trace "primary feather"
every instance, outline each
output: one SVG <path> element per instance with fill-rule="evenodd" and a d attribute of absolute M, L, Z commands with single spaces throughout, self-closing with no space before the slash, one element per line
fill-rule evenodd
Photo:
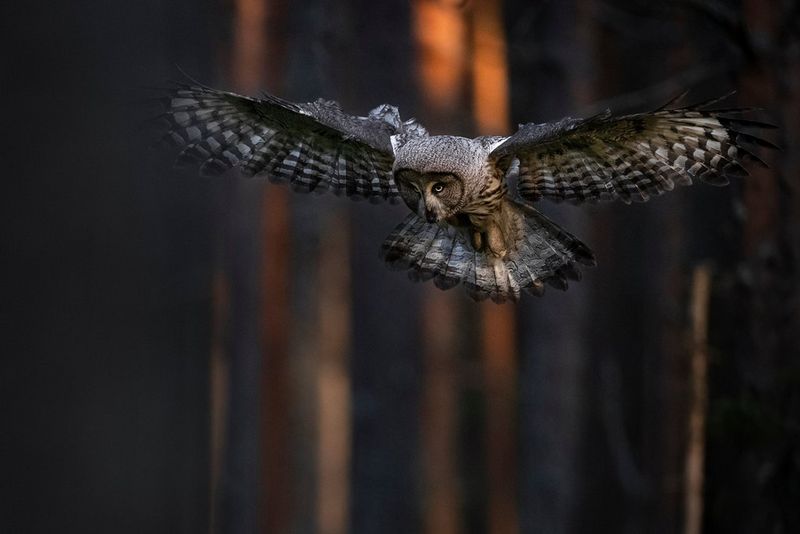
<path fill-rule="evenodd" d="M 402 122 L 395 107 L 384 105 L 374 109 L 365 118 L 344 113 L 335 102 L 320 99 L 315 102 L 296 104 L 268 95 L 258 99 L 199 86 L 180 85 L 163 99 L 164 111 L 159 119 L 167 127 L 161 142 L 181 147 L 176 164 L 196 166 L 205 174 L 216 175 L 236 166 L 247 176 L 264 174 L 273 181 L 290 183 L 298 191 L 318 191 L 329 190 L 337 194 L 377 201 L 396 198 L 398 192 L 392 176 L 393 152 L 391 140 L 392 135 L 424 135 L 424 129 L 414 121 Z"/>
<path fill-rule="evenodd" d="M 768 141 L 743 131 L 743 127 L 770 127 L 764 123 L 744 119 L 739 116 L 744 110 L 710 111 L 700 105 L 691 107 L 614 117 L 608 112 L 585 119 L 567 118 L 555 123 L 542 125 L 526 124 L 493 151 L 492 155 L 507 166 L 513 158 L 519 161 L 519 194 L 530 201 L 542 198 L 577 203 L 619 199 L 624 202 L 643 201 L 673 189 L 675 185 L 691 185 L 695 179 L 714 185 L 726 185 L 729 176 L 747 174 L 742 164 L 742 157 L 758 159 L 748 145 L 761 144 L 772 146 Z"/>

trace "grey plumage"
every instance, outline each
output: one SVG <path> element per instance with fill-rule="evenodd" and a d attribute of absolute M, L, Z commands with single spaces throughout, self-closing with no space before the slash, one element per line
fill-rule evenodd
<path fill-rule="evenodd" d="M 288 182 L 297 191 L 322 191 L 375 201 L 402 199 L 413 212 L 385 239 L 380 253 L 390 267 L 407 270 L 413 280 L 431 280 L 442 290 L 462 284 L 474 300 L 490 298 L 496 302 L 519 299 L 522 290 L 540 296 L 546 284 L 565 290 L 569 279 L 581 279 L 577 265 L 594 265 L 594 258 L 588 247 L 526 203 L 544 198 L 576 203 L 606 200 L 643 201 L 696 179 L 715 185 L 725 185 L 729 175 L 745 175 L 742 157 L 757 159 L 751 146 L 772 144 L 747 131 L 770 126 L 740 117 L 743 110 L 708 110 L 709 104 L 615 117 L 608 112 L 585 119 L 567 118 L 552 124 L 525 124 L 511 137 L 482 137 L 430 136 L 416 120 L 403 121 L 395 107 L 383 104 L 364 117 L 346 115 L 335 102 L 321 100 L 297 105 L 269 95 L 251 98 L 196 85 L 179 85 L 162 100 L 165 109 L 159 120 L 167 127 L 161 141 L 181 148 L 175 164 L 197 166 L 204 174 L 218 174 L 236 166 L 245 176 L 264 175 L 276 182 Z M 518 199 L 508 193 L 507 174 L 518 167 Z"/>
<path fill-rule="evenodd" d="M 275 182 L 289 182 L 296 190 L 305 192 L 330 190 L 336 194 L 379 201 L 397 197 L 398 192 L 392 176 L 393 153 L 390 136 L 400 134 L 411 137 L 427 134 L 421 126 L 413 121 L 401 122 L 396 107 L 385 105 L 377 107 L 366 117 L 355 117 L 342 112 L 335 102 L 322 100 L 301 104 L 294 104 L 269 95 L 256 99 L 203 87 L 181 85 L 163 99 L 165 110 L 160 118 L 167 128 L 162 138 L 162 143 L 176 145 L 182 149 L 177 159 L 177 165 L 196 165 L 204 174 L 216 175 L 237 166 L 245 176 L 264 175 Z"/>
<path fill-rule="evenodd" d="M 773 145 L 764 139 L 742 131 L 743 127 L 768 128 L 772 125 L 740 118 L 742 110 L 706 110 L 712 102 L 687 108 L 658 110 L 654 112 L 615 117 L 608 111 L 585 120 L 568 118 L 551 124 L 523 124 L 517 133 L 505 140 L 493 153 L 505 168 L 515 159 L 519 161 L 519 192 L 522 197 L 532 201 L 542 198 L 577 203 L 619 199 L 624 202 L 643 201 L 673 189 L 675 185 L 692 185 L 694 177 L 712 185 L 726 185 L 730 176 L 740 176 L 748 174 L 740 162 L 743 156 L 758 160 L 747 144 Z"/>
<path fill-rule="evenodd" d="M 522 290 L 534 295 L 542 295 L 545 283 L 562 290 L 567 289 L 567 279 L 579 280 L 581 275 L 575 264 L 594 265 L 594 258 L 590 250 L 576 238 L 531 207 L 509 200 L 510 208 L 517 211 L 521 222 L 516 248 L 504 257 L 498 258 L 488 253 L 476 251 L 465 235 L 452 226 L 426 222 L 412 213 L 391 233 L 382 246 L 382 256 L 390 267 L 408 271 L 412 280 L 432 280 L 439 289 L 448 289 L 463 283 L 469 295 L 476 300 L 490 299 L 499 303 L 508 300 L 518 300 Z"/>

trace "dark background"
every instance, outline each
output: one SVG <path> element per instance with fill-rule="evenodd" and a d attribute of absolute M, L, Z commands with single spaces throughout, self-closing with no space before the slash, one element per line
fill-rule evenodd
<path fill-rule="evenodd" d="M 3 8 L 3 207 L 2 360 L 0 371 L 0 532 L 498 532 L 699 532 L 790 532 L 800 530 L 800 293 L 800 208 L 796 194 L 800 160 L 800 12 L 792 1 L 544 1 L 190 0 L 86 1 L 7 3 Z M 296 101 L 333 97 L 355 114 L 387 101 L 439 132 L 504 134 L 516 123 L 590 114 L 609 106 L 618 112 L 653 109 L 687 88 L 692 102 L 739 89 L 731 103 L 765 108 L 755 114 L 780 126 L 770 137 L 784 150 L 759 153 L 771 166 L 722 190 L 698 184 L 639 206 L 541 207 L 594 249 L 599 263 L 565 293 L 553 290 L 513 305 L 473 304 L 457 289 L 445 294 L 385 269 L 377 258 L 378 246 L 404 212 L 324 197 L 305 197 L 232 174 L 214 180 L 170 171 L 170 155 L 148 150 L 153 134 L 143 127 L 154 88 L 181 76 L 175 65 L 210 85 L 254 93 L 260 88 Z M 708 301 L 698 317 L 689 305 Z M 704 432 L 689 431 L 693 416 Z"/>

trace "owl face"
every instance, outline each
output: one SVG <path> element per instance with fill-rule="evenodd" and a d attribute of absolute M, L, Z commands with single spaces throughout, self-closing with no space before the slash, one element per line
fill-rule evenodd
<path fill-rule="evenodd" d="M 442 222 L 451 217 L 458 214 L 479 195 L 486 178 L 487 150 L 481 143 L 475 140 L 454 136 L 431 136 L 427 137 L 411 139 L 396 148 L 393 170 L 394 178 L 402 197 L 411 210 L 427 221 L 434 222 Z"/>
<path fill-rule="evenodd" d="M 395 172 L 395 180 L 398 186 L 401 196 L 408 207 L 419 216 L 431 223 L 440 222 L 456 214 L 461 205 L 464 194 L 463 181 L 453 173 L 437 172 L 421 173 L 411 169 L 400 169 Z"/>

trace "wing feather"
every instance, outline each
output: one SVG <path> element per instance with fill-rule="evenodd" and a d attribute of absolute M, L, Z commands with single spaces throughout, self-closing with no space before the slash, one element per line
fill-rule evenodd
<path fill-rule="evenodd" d="M 712 185 L 726 185 L 729 176 L 747 175 L 742 159 L 747 158 L 763 163 L 754 152 L 756 147 L 778 148 L 755 131 L 772 127 L 766 123 L 741 117 L 748 109 L 707 110 L 716 100 L 692 107 L 669 109 L 665 106 L 654 112 L 615 117 L 606 112 L 584 120 L 569 118 L 550 124 L 526 124 L 493 150 L 492 155 L 506 170 L 514 159 L 519 161 L 518 189 L 521 196 L 529 200 L 537 200 L 541 198 L 578 203 L 620 199 L 624 202 L 644 201 L 673 189 L 675 185 L 690 185 L 696 179 Z"/>
<path fill-rule="evenodd" d="M 398 190 L 392 176 L 393 154 L 391 139 L 393 135 L 422 136 L 428 133 L 415 121 L 401 122 L 396 108 L 386 105 L 378 107 L 365 117 L 352 116 L 343 112 L 335 102 L 321 100 L 297 105 L 265 93 L 257 99 L 196 85 L 179 84 L 160 100 L 164 109 L 159 119 L 167 128 L 160 141 L 164 144 L 181 148 L 175 165 L 197 167 L 205 174 L 217 175 L 235 167 L 241 168 L 242 174 L 249 176 L 265 174 L 274 182 L 291 182 L 293 189 L 304 192 L 331 190 L 335 193 L 378 201 L 397 198 Z"/>

